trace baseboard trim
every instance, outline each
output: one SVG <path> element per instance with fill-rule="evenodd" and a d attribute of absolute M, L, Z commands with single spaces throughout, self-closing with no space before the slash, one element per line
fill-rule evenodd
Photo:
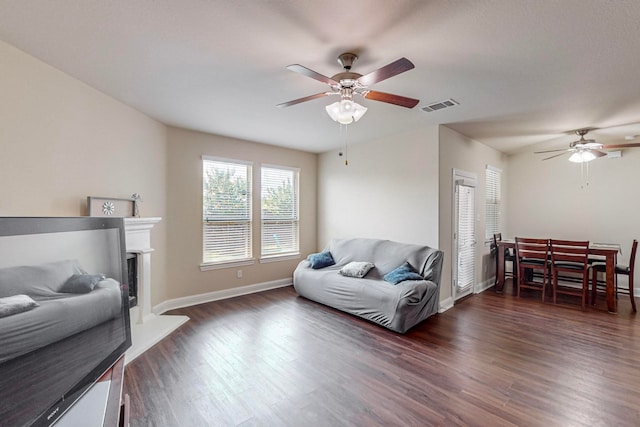
<path fill-rule="evenodd" d="M 450 309 L 454 306 L 454 302 L 452 297 L 449 297 L 439 302 L 439 306 L 438 313 L 442 313 Z"/>
<path fill-rule="evenodd" d="M 292 278 L 273 281 L 266 282 L 224 290 L 167 300 L 153 307 L 152 312 L 156 315 L 160 315 L 168 311 L 176 309 L 235 297 L 269 290 L 293 285 Z M 438 313 L 442 313 L 454 307 L 453 297 L 449 297 L 439 303 Z"/>
<path fill-rule="evenodd" d="M 264 291 L 293 285 L 292 278 L 278 280 L 250 285 L 218 291 L 211 292 L 173 299 L 167 300 L 153 307 L 152 312 L 158 316 L 170 310 L 187 307 L 214 301 L 222 300 L 235 297 Z"/>
<path fill-rule="evenodd" d="M 495 277 L 490 279 L 486 280 L 478 285 L 474 293 L 477 294 L 483 292 L 488 289 L 494 286 L 495 281 Z"/>

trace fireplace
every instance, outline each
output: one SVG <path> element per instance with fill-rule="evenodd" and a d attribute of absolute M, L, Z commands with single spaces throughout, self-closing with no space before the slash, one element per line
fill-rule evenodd
<path fill-rule="evenodd" d="M 131 308 L 137 306 L 138 287 L 137 280 L 138 282 L 137 261 L 137 254 L 129 252 L 126 255 L 126 260 L 128 272 L 128 282 L 127 282 L 129 290 L 129 307 Z"/>

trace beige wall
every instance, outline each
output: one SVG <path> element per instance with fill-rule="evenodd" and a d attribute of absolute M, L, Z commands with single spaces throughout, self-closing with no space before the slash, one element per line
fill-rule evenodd
<path fill-rule="evenodd" d="M 206 155 L 253 162 L 253 180 L 254 256 L 257 260 L 260 255 L 259 224 L 260 213 L 259 168 L 262 163 L 300 168 L 300 250 L 304 257 L 316 249 L 316 195 L 317 155 L 310 153 L 170 127 L 168 131 L 168 204 L 167 217 L 169 249 L 167 263 L 169 290 L 167 297 L 171 299 L 284 279 L 290 279 L 299 259 L 261 264 L 257 261 L 254 265 L 213 270 L 201 272 L 199 268 L 202 258 L 202 155 Z M 236 275 L 237 270 L 243 270 L 243 277 L 239 280 Z"/>
<path fill-rule="evenodd" d="M 489 256 L 489 247 L 484 243 L 485 235 L 485 169 L 487 164 L 503 170 L 502 179 L 503 207 L 502 218 L 506 218 L 508 214 L 505 185 L 508 180 L 507 159 L 502 153 L 487 146 L 464 136 L 444 126 L 440 126 L 440 170 L 439 183 L 440 195 L 439 199 L 440 221 L 440 247 L 445 251 L 441 295 L 441 301 L 452 296 L 452 268 L 453 204 L 452 200 L 453 188 L 452 177 L 454 168 L 477 174 L 476 199 L 476 211 L 477 215 L 476 232 L 477 249 L 476 254 L 476 285 L 481 284 L 493 276 L 495 268 L 495 260 Z"/>
<path fill-rule="evenodd" d="M 5 43 L 0 42 L 0 203 L 0 216 L 80 216 L 86 214 L 86 196 L 128 197 L 137 192 L 143 196 L 142 215 L 164 217 L 166 202 L 166 127 L 154 120 Z M 152 243 L 155 249 L 152 274 L 154 284 L 153 303 L 162 302 L 166 293 L 165 285 L 166 227 L 161 222 L 153 232 Z"/>
<path fill-rule="evenodd" d="M 509 237 L 520 236 L 554 238 L 581 239 L 597 242 L 609 242 L 622 244 L 622 253 L 618 258 L 618 263 L 628 263 L 632 240 L 640 237 L 638 183 L 640 179 L 640 149 L 626 149 L 621 158 L 601 158 L 588 163 L 588 180 L 581 165 L 568 162 L 568 155 L 545 161 L 541 161 L 542 156 L 533 154 L 534 150 L 509 157 L 508 206 L 509 211 L 507 228 Z M 640 279 L 640 274 L 636 273 L 636 284 Z"/>
<path fill-rule="evenodd" d="M 349 166 L 345 166 L 343 157 L 338 156 L 338 150 L 320 154 L 318 197 L 318 250 L 322 249 L 332 238 L 361 237 L 379 238 L 438 247 L 438 126 L 427 126 L 419 130 L 348 147 Z"/>

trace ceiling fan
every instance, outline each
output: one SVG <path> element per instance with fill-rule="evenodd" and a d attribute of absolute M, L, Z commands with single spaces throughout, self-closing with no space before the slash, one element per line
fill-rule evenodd
<path fill-rule="evenodd" d="M 620 144 L 602 144 L 597 142 L 593 139 L 585 139 L 585 135 L 590 131 L 596 129 L 590 128 L 576 130 L 575 132 L 580 138 L 579 140 L 571 142 L 568 149 L 562 149 L 539 151 L 533 153 L 537 154 L 557 152 L 563 152 L 543 159 L 541 160 L 548 160 L 568 153 L 572 153 L 568 160 L 570 161 L 578 163 L 588 162 L 597 158 L 608 155 L 601 149 L 620 149 L 625 148 L 640 147 L 640 143 Z"/>
<path fill-rule="evenodd" d="M 348 124 L 359 120 L 368 109 L 353 101 L 354 95 L 359 95 L 367 99 L 383 102 L 408 108 L 413 108 L 418 104 L 419 100 L 398 95 L 370 90 L 369 86 L 412 69 L 416 66 L 406 58 L 401 58 L 363 76 L 350 70 L 359 57 L 352 53 L 343 53 L 336 58 L 344 70 L 330 78 L 298 64 L 289 65 L 286 68 L 329 85 L 330 90 L 279 104 L 278 107 L 287 107 L 326 96 L 339 95 L 341 100 L 325 107 L 327 112 L 333 120 L 343 124 Z"/>

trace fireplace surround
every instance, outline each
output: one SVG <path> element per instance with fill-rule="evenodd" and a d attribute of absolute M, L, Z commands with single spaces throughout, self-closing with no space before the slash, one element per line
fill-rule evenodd
<path fill-rule="evenodd" d="M 151 293 L 153 289 L 153 284 L 151 274 L 151 268 L 152 254 L 154 250 L 151 246 L 151 231 L 155 225 L 162 220 L 158 217 L 143 218 L 131 217 L 125 218 L 126 252 L 134 255 L 136 263 L 136 281 L 138 290 L 137 295 L 137 305 L 131 309 L 132 346 L 126 353 L 125 363 L 130 363 L 138 356 L 190 319 L 187 316 L 154 314 L 151 303 Z"/>

